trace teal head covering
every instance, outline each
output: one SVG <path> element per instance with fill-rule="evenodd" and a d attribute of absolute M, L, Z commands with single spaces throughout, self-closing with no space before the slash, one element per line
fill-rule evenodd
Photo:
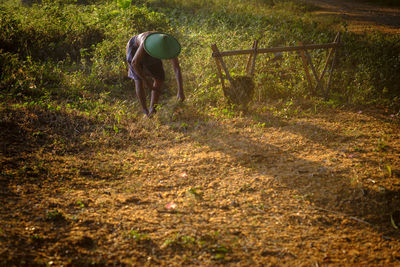
<path fill-rule="evenodd" d="M 144 42 L 144 47 L 146 52 L 153 57 L 160 59 L 171 59 L 176 57 L 180 54 L 181 50 L 181 46 L 177 40 L 172 36 L 168 34 L 160 32 L 155 32 L 147 36 Z"/>

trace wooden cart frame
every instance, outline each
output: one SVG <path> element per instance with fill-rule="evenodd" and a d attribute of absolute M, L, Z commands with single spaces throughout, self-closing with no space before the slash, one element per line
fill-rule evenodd
<path fill-rule="evenodd" d="M 340 33 L 338 33 L 332 43 L 320 44 L 312 44 L 304 45 L 300 42 L 298 46 L 285 47 L 263 48 L 258 48 L 258 40 L 254 41 L 252 49 L 244 50 L 219 51 L 216 44 L 212 44 L 211 48 L 213 52 L 211 57 L 214 57 L 217 68 L 218 75 L 221 82 L 222 87 L 225 88 L 225 84 L 224 79 L 226 79 L 232 84 L 233 80 L 225 63 L 222 57 L 241 55 L 249 55 L 246 66 L 246 72 L 251 78 L 254 74 L 257 54 L 267 53 L 290 52 L 297 52 L 301 58 L 307 80 L 311 94 L 315 94 L 318 89 L 323 85 L 323 80 L 330 62 L 329 75 L 325 89 L 321 88 L 326 99 L 329 95 L 329 90 L 333 72 L 337 59 L 337 49 L 341 46 L 340 39 Z M 329 49 L 328 55 L 324 67 L 319 75 L 313 63 L 311 56 L 308 50 L 315 50 L 317 49 Z M 315 79 L 315 86 L 313 85 L 312 76 Z M 312 74 L 311 76 L 309 67 L 311 69 Z M 225 78 L 223 75 L 222 70 L 225 74 Z"/>

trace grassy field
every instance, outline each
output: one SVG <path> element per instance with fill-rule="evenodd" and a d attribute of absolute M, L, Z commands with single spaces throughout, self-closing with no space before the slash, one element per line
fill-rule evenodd
<path fill-rule="evenodd" d="M 189 1 L 184 4 L 172 1 L 146 1 L 136 5 L 121 1 L 100 2 L 84 5 L 65 2 L 45 2 L 41 5 L 23 6 L 17 1 L 5 1 L 2 5 L 1 62 L 4 70 L 2 76 L 2 99 L 28 102 L 40 100 L 52 103 L 58 98 L 79 99 L 84 91 L 92 95 L 90 101 L 95 101 L 100 92 L 111 92 L 112 96 L 125 95 L 132 90 L 132 85 L 126 78 L 126 66 L 124 60 L 124 47 L 130 36 L 146 30 L 168 31 L 177 36 L 183 45 L 182 60 L 186 89 L 194 102 L 208 105 L 222 100 L 215 75 L 216 70 L 211 57 L 210 45 L 216 42 L 221 50 L 248 49 L 256 38 L 260 40 L 259 47 L 288 46 L 302 43 L 324 43 L 332 41 L 337 32 L 342 32 L 344 46 L 333 79 L 331 98 L 336 104 L 378 104 L 398 108 L 399 96 L 399 62 L 399 37 L 374 32 L 363 35 L 347 34 L 345 23 L 333 17 L 314 17 L 308 14 L 314 7 L 289 1 L 246 1 L 242 2 L 220 1 Z M 256 100 L 263 102 L 273 99 L 283 99 L 311 97 L 301 67 L 301 62 L 296 54 L 286 54 L 284 61 L 271 69 L 266 62 L 271 55 L 260 56 L 255 79 L 256 87 Z M 228 64 L 233 73 L 240 74 L 246 61 L 244 57 L 234 57 Z M 322 69 L 326 56 L 323 50 L 311 53 L 318 68 Z M 172 94 L 169 82 L 165 94 Z"/>
<path fill-rule="evenodd" d="M 383 265 L 394 266 L 399 264 L 400 186 L 400 130 L 400 36 L 374 31 L 361 34 L 349 32 L 345 21 L 333 16 L 313 16 L 317 7 L 294 1 L 257 0 L 194 0 L 100 1 L 93 0 L 43 1 L 26 4 L 13 0 L 5 0 L 0 3 L 0 149 L 0 265 L 69 265 L 74 266 L 107 265 L 264 265 L 267 261 L 271 265 L 305 266 L 326 264 Z M 332 42 L 337 32 L 341 33 L 343 46 L 340 50 L 328 98 L 321 89 L 310 93 L 300 57 L 294 53 L 284 53 L 279 61 L 271 61 L 274 55 L 259 55 L 253 80 L 255 85 L 254 97 L 247 110 L 227 103 L 220 84 L 210 46 L 216 43 L 221 50 L 249 49 L 255 40 L 259 40 L 259 48 Z M 165 61 L 167 79 L 158 113 L 153 119 L 144 118 L 137 103 L 132 82 L 126 77 L 125 46 L 131 36 L 146 30 L 164 31 L 173 34 L 182 44 L 181 60 L 186 101 L 180 104 L 175 100 L 176 87 L 171 66 Z M 225 58 L 233 76 L 242 76 L 247 56 Z M 318 50 L 310 53 L 319 72 L 323 67 L 327 52 Z"/>

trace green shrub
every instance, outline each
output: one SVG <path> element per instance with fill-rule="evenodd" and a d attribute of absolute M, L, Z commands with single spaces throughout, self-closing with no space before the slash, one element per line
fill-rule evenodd
<path fill-rule="evenodd" d="M 69 57 L 75 60 L 79 59 L 81 48 L 86 48 L 104 39 L 103 30 L 99 28 L 90 13 L 94 10 L 94 6 L 78 7 L 74 5 L 61 5 L 56 2 L 55 3 L 46 1 L 40 5 L 35 5 L 31 7 L 20 6 L 16 5 L 11 1 L 6 3 L 1 10 L 0 26 L 6 30 L 1 33 L 1 41 L 4 45 L 4 50 L 8 52 L 17 52 L 23 57 L 31 56 L 33 59 L 45 61 L 51 59 L 57 61 Z"/>
<path fill-rule="evenodd" d="M 20 99 L 28 97 L 36 98 L 47 94 L 52 91 L 55 92 L 59 91 L 59 86 L 62 79 L 61 71 L 53 64 L 49 62 L 42 64 L 35 62 L 29 57 L 25 60 L 21 60 L 17 54 L 14 54 L 0 51 L 0 68 L 2 68 L 0 89 L 3 96 Z"/>

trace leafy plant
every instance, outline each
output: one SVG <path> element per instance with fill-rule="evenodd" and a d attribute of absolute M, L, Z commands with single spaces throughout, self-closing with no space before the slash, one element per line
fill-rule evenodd
<path fill-rule="evenodd" d="M 212 252 L 216 254 L 214 254 L 214 259 L 217 260 L 222 260 L 226 257 L 225 256 L 229 251 L 225 246 L 221 245 L 216 245 L 216 246 L 212 248 Z"/>
<path fill-rule="evenodd" d="M 189 196 L 191 196 L 197 199 L 201 199 L 203 195 L 203 194 L 200 190 L 200 188 L 192 187 L 191 188 L 190 187 L 188 191 L 187 191 Z"/>
<path fill-rule="evenodd" d="M 117 3 L 120 8 L 125 9 L 129 8 L 131 5 L 131 0 L 117 0 Z"/>
<path fill-rule="evenodd" d="M 148 240 L 149 238 L 147 233 L 141 233 L 135 230 L 131 230 L 129 233 L 129 237 L 133 239 L 135 242 L 139 242 L 144 240 Z"/>
<path fill-rule="evenodd" d="M 386 168 L 388 172 L 388 176 L 391 177 L 392 177 L 392 170 L 391 166 L 387 165 L 385 165 Z"/>
<path fill-rule="evenodd" d="M 83 202 L 79 201 L 77 201 L 76 204 L 80 209 L 81 207 L 81 209 L 85 207 L 85 204 Z"/>

